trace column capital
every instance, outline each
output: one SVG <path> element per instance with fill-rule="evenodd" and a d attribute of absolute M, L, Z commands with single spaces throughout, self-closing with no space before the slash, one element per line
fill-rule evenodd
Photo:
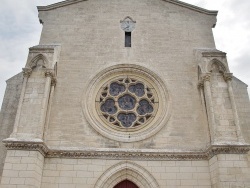
<path fill-rule="evenodd" d="M 233 74 L 231 73 L 224 73 L 223 76 L 226 82 L 229 81 L 231 81 L 233 77 Z"/>
<path fill-rule="evenodd" d="M 31 75 L 32 71 L 32 69 L 30 68 L 23 68 L 22 70 L 24 78 L 25 77 L 29 77 Z"/>
<path fill-rule="evenodd" d="M 203 82 L 210 81 L 211 75 L 211 73 L 206 73 L 202 75 L 201 78 Z"/>
<path fill-rule="evenodd" d="M 45 77 L 49 77 L 53 78 L 54 76 L 54 70 L 52 69 L 46 69 L 45 72 Z"/>

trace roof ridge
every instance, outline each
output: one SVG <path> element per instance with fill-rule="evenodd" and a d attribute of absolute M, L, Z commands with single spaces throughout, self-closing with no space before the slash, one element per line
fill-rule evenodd
<path fill-rule="evenodd" d="M 209 15 L 213 15 L 217 16 L 218 12 L 219 11 L 209 10 L 205 9 L 194 5 L 177 0 L 161 0 L 167 2 L 184 7 L 195 11 Z M 45 6 L 37 6 L 38 11 L 47 11 L 58 8 L 69 5 L 84 1 L 89 1 L 87 0 L 66 0 L 61 2 L 60 2 Z"/>

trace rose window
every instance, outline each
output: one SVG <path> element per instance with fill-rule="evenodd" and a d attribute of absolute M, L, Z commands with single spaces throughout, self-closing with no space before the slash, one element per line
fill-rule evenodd
<path fill-rule="evenodd" d="M 137 128 L 144 125 L 150 121 L 154 116 L 157 106 L 156 97 L 154 93 L 154 89 L 145 83 L 137 79 L 127 77 L 111 81 L 102 87 L 99 93 L 97 100 L 100 111 L 100 115 L 107 123 L 113 127 L 120 128 Z"/>

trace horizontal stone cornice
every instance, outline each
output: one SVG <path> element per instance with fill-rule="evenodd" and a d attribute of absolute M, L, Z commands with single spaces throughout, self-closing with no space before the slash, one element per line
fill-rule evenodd
<path fill-rule="evenodd" d="M 30 52 L 37 53 L 54 53 L 55 49 L 58 47 L 60 47 L 60 45 L 39 45 L 31 47 L 29 49 Z"/>
<path fill-rule="evenodd" d="M 40 141 L 27 141 L 9 140 L 7 139 L 3 141 L 5 145 L 8 150 L 17 150 L 38 151 L 48 158 L 70 158 L 103 159 L 138 160 L 207 160 L 218 154 L 247 154 L 250 150 L 250 145 L 213 145 L 203 150 L 195 150 L 191 151 L 185 150 L 178 150 L 156 149 L 134 149 L 112 148 L 96 148 L 74 149 L 70 148 L 56 149 L 52 149 L 48 148 L 44 142 Z"/>

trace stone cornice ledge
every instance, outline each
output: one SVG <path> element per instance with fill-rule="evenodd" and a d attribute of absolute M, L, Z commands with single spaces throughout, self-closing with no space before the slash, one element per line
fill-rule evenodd
<path fill-rule="evenodd" d="M 111 159 L 118 159 L 127 160 L 131 159 L 136 160 L 207 160 L 218 154 L 247 154 L 250 150 L 250 145 L 213 145 L 208 147 L 207 149 L 194 151 L 190 151 L 159 149 L 131 149 L 109 148 L 97 148 L 75 149 L 70 148 L 60 149 L 50 149 L 40 140 L 34 141 L 36 140 L 13 140 L 7 139 L 3 141 L 5 145 L 8 150 L 19 150 L 38 151 L 48 158 L 91 158 L 96 159 L 100 158 Z"/>
<path fill-rule="evenodd" d="M 27 139 L 19 139 L 10 138 L 3 140 L 3 142 L 8 151 L 9 150 L 22 150 L 35 151 L 39 151 L 44 157 L 49 152 L 49 148 L 44 143 L 41 139 L 35 139 L 31 140 Z"/>

